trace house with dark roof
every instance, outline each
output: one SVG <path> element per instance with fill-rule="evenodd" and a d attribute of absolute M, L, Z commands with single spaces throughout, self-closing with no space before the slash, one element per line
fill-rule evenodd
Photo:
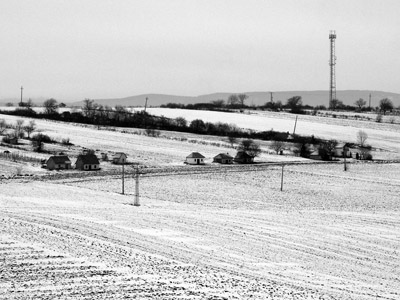
<path fill-rule="evenodd" d="M 228 154 L 222 153 L 220 153 L 213 158 L 213 162 L 219 163 L 222 164 L 229 164 L 233 163 L 233 157 Z"/>
<path fill-rule="evenodd" d="M 335 148 L 333 152 L 333 156 L 338 157 L 344 157 L 345 153 L 347 158 L 352 157 L 351 151 L 349 151 L 349 147 L 348 147 L 347 143 L 338 143 Z"/>
<path fill-rule="evenodd" d="M 48 170 L 53 170 L 66 169 L 70 169 L 72 168 L 72 164 L 69 158 L 65 155 L 59 155 L 55 156 L 51 156 L 46 162 L 46 166 Z"/>
<path fill-rule="evenodd" d="M 113 157 L 112 160 L 114 164 L 125 164 L 127 161 L 127 155 L 125 153 L 121 152 L 117 152 Z"/>
<path fill-rule="evenodd" d="M 185 163 L 188 164 L 195 165 L 204 164 L 204 160 L 206 158 L 201 154 L 197 152 L 193 152 L 188 156 L 186 158 Z"/>
<path fill-rule="evenodd" d="M 100 163 L 96 155 L 92 154 L 81 154 L 83 155 L 79 155 L 77 159 L 75 164 L 75 168 L 81 170 L 99 170 L 100 168 Z"/>
<path fill-rule="evenodd" d="M 252 163 L 254 162 L 254 158 L 247 153 L 248 152 L 242 151 L 238 151 L 234 159 L 234 162 L 239 163 L 245 164 L 248 163 Z"/>

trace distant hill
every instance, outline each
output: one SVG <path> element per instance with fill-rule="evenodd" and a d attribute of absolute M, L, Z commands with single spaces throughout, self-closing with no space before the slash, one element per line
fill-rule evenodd
<path fill-rule="evenodd" d="M 191 104 L 208 102 L 220 99 L 227 100 L 232 93 L 215 93 L 197 96 L 184 96 L 157 94 L 144 94 L 123 98 L 101 99 L 94 99 L 95 102 L 103 105 L 116 106 L 114 105 L 131 106 L 144 106 L 146 98 L 148 98 L 148 106 L 159 106 L 163 104 L 172 103 Z M 369 94 L 371 94 L 371 106 L 378 106 L 379 102 L 382 98 L 387 98 L 391 99 L 396 107 L 400 105 L 400 94 L 380 91 L 358 90 L 346 90 L 342 91 L 337 91 L 337 98 L 347 105 L 354 105 L 354 102 L 362 97 L 368 104 L 369 98 Z M 283 103 L 286 103 L 286 100 L 294 96 L 302 96 L 303 104 L 312 106 L 323 105 L 328 106 L 329 99 L 329 95 L 328 91 L 279 91 L 272 93 L 274 102 L 279 100 Z M 271 100 L 271 92 L 245 92 L 250 97 L 245 101 L 249 105 L 262 105 Z M 71 105 L 82 105 L 83 101 L 68 103 Z"/>
<path fill-rule="evenodd" d="M 149 107 L 156 107 L 163 104 L 172 103 L 190 104 L 199 103 L 206 103 L 211 101 L 221 99 L 226 100 L 234 92 L 228 92 L 224 93 L 216 93 L 197 96 L 187 96 L 156 94 L 145 94 L 121 98 L 99 99 L 92 99 L 97 103 L 114 107 L 115 105 L 130 106 L 144 106 L 147 97 Z M 337 98 L 347 105 L 354 105 L 354 102 L 360 98 L 366 100 L 368 106 L 369 94 L 371 94 L 371 106 L 376 107 L 382 98 L 387 98 L 391 99 L 396 107 L 400 106 L 400 94 L 380 91 L 360 90 L 345 90 L 341 91 L 337 91 Z M 323 105 L 328 106 L 329 99 L 329 95 L 328 91 L 321 91 L 282 91 L 272 92 L 274 102 L 279 101 L 286 104 L 286 100 L 294 96 L 302 96 L 303 104 L 312 106 Z M 262 105 L 271 100 L 271 92 L 245 92 L 249 97 L 246 101 L 246 105 Z M 8 102 L 13 102 L 16 106 L 19 101 L 18 99 L 0 99 L 0 106 L 4 106 Z M 39 104 L 43 103 L 46 98 L 32 99 L 34 103 Z M 81 106 L 83 101 L 69 103 L 65 102 L 69 105 Z"/>

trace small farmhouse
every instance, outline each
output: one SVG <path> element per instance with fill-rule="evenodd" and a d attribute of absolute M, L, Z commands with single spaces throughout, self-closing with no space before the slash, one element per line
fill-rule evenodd
<path fill-rule="evenodd" d="M 247 163 L 253 163 L 254 159 L 253 157 L 248 154 L 244 151 L 238 151 L 234 159 L 235 162 L 240 163 L 246 164 Z"/>
<path fill-rule="evenodd" d="M 113 157 L 112 160 L 114 164 L 125 164 L 127 161 L 127 156 L 126 154 L 121 152 L 117 152 Z"/>
<path fill-rule="evenodd" d="M 70 169 L 72 168 L 70 159 L 65 155 L 58 155 L 56 156 L 52 156 L 46 161 L 46 165 L 48 170 L 52 170 L 57 169 L 55 170 L 64 169 Z"/>
<path fill-rule="evenodd" d="M 221 153 L 214 157 L 213 162 L 214 162 L 222 164 L 229 164 L 233 163 L 233 157 L 228 154 L 222 153 Z"/>
<path fill-rule="evenodd" d="M 81 170 L 99 170 L 100 168 L 100 163 L 96 155 L 92 154 L 87 154 L 83 155 L 79 155 L 75 164 L 75 168 Z"/>
<path fill-rule="evenodd" d="M 204 164 L 204 156 L 197 152 L 193 152 L 188 156 L 187 155 L 186 159 L 185 163 L 189 164 L 194 165 Z"/>
<path fill-rule="evenodd" d="M 344 157 L 344 153 L 346 153 L 346 157 L 348 158 L 352 156 L 350 151 L 348 145 L 344 143 L 338 143 L 334 150 L 334 156 L 337 157 Z"/>
<path fill-rule="evenodd" d="M 310 154 L 309 158 L 315 160 L 322 160 L 322 157 L 321 157 L 319 149 L 317 149 L 312 152 Z"/>

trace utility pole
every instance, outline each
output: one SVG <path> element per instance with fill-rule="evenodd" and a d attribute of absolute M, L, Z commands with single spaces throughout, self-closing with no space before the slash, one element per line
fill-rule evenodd
<path fill-rule="evenodd" d="M 136 167 L 135 184 L 135 195 L 134 206 L 140 206 L 139 197 L 139 166 Z"/>
<path fill-rule="evenodd" d="M 297 123 L 298 116 L 296 115 L 295 123 L 293 133 L 294 136 L 295 132 Z"/>
<path fill-rule="evenodd" d="M 273 92 L 270 92 L 270 102 L 273 103 Z"/>
<path fill-rule="evenodd" d="M 125 178 L 124 173 L 124 164 L 122 164 L 122 194 L 124 194 L 124 181 L 125 179 L 124 176 Z"/>
<path fill-rule="evenodd" d="M 145 105 L 143 117 L 144 124 L 144 128 L 146 128 L 146 118 L 147 120 L 146 113 L 147 105 L 148 97 L 146 97 L 145 100 Z"/>
<path fill-rule="evenodd" d="M 283 191 L 283 183 L 284 169 L 284 165 L 282 165 L 281 180 L 281 189 L 279 190 Z"/>
<path fill-rule="evenodd" d="M 347 146 L 344 146 L 343 150 L 344 156 L 344 171 L 347 171 L 347 164 L 346 160 L 347 152 Z"/>
<path fill-rule="evenodd" d="M 371 92 L 369 95 L 369 110 L 371 107 Z"/>
<path fill-rule="evenodd" d="M 20 102 L 20 106 L 22 106 L 23 100 L 23 86 L 21 86 L 21 95 Z"/>

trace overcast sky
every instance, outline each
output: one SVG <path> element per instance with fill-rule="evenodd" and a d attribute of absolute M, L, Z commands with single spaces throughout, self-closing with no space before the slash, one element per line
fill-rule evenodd
<path fill-rule="evenodd" d="M 352 89 L 368 89 L 400 93 L 400 0 L 394 0 L 273 0 L 201 0 L 141 0 L 0 0 L 1 61 L 0 68 L 0 98 L 19 97 L 20 85 L 24 85 L 24 97 L 51 97 L 65 101 L 81 100 L 85 98 L 105 98 L 124 97 L 147 93 L 157 93 L 192 96 L 217 92 L 283 91 L 296 90 L 329 90 L 329 30 L 336 30 L 337 90 Z"/>

